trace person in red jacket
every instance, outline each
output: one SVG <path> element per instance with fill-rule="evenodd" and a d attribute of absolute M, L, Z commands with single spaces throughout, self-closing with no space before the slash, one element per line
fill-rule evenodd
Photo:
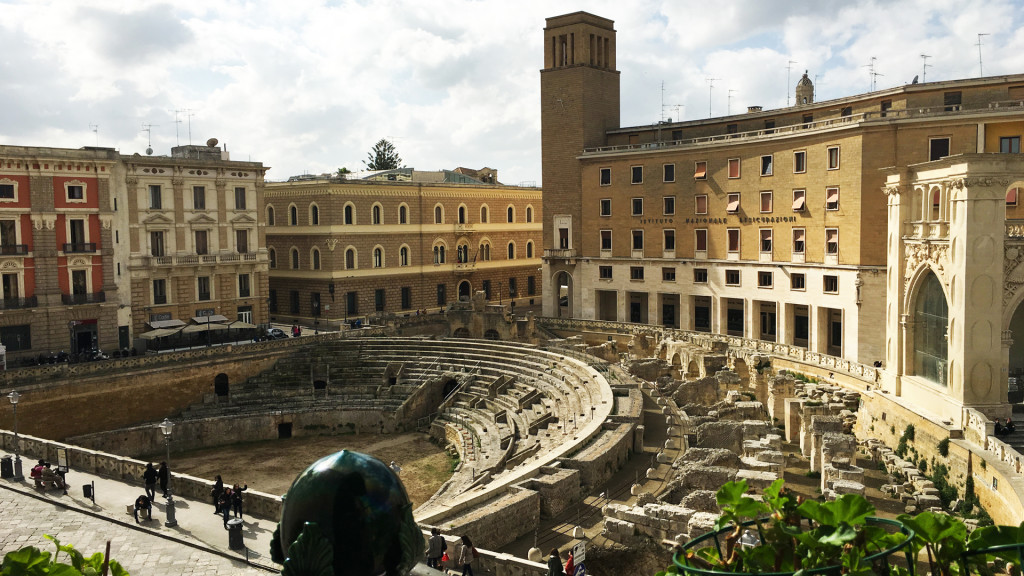
<path fill-rule="evenodd" d="M 573 576 L 575 568 L 573 554 L 571 550 L 568 555 L 568 559 L 566 562 L 564 569 L 566 576 Z"/>

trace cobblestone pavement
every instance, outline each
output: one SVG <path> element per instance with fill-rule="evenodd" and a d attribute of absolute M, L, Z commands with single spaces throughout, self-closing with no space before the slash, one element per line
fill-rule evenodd
<path fill-rule="evenodd" d="M 40 491 L 29 481 L 0 480 L 0 558 L 8 552 L 30 545 L 54 553 L 55 545 L 43 536 L 49 534 L 87 555 L 104 551 L 107 540 L 111 542 L 111 557 L 119 562 L 133 576 L 192 575 L 264 575 L 276 573 L 280 568 L 269 559 L 269 544 L 276 522 L 244 516 L 243 536 L 247 550 L 235 551 L 228 549 L 228 534 L 220 517 L 213 515 L 213 504 L 175 497 L 177 526 L 165 527 L 166 505 L 163 498 L 158 497 L 153 509 L 153 519 L 137 525 L 126 509 L 142 491 L 143 487 L 78 471 L 73 466 L 68 476 L 69 491 L 66 495 L 57 490 Z M 96 503 L 84 497 L 82 485 L 95 483 Z M 245 563 L 246 556 L 257 566 Z"/>
<path fill-rule="evenodd" d="M 132 575 L 190 574 L 195 575 L 267 575 L 267 571 L 247 566 L 244 562 L 228 558 L 210 551 L 184 544 L 180 541 L 101 516 L 88 514 L 78 508 L 66 508 L 44 498 L 39 498 L 13 490 L 6 486 L 0 486 L 0 555 L 31 544 L 45 551 L 55 552 L 55 545 L 44 538 L 44 534 L 50 534 L 66 544 L 73 544 L 75 548 L 87 555 L 104 551 L 107 540 L 111 545 L 111 557 L 119 562 Z"/>

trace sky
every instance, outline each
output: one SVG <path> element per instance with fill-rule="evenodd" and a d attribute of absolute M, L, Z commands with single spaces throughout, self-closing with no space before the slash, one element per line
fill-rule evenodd
<path fill-rule="evenodd" d="M 126 154 L 143 153 L 151 142 L 155 155 L 168 155 L 172 146 L 218 138 L 234 160 L 259 161 L 270 167 L 267 180 L 284 180 L 293 175 L 363 169 L 373 144 L 385 137 L 393 142 L 405 165 L 420 170 L 492 167 L 505 184 L 541 185 L 540 86 L 545 18 L 582 10 L 614 20 L 617 33 L 617 66 L 621 74 L 621 125 L 648 125 L 668 118 L 688 120 L 743 112 L 748 105 L 783 108 L 805 69 L 815 82 L 817 101 L 871 91 L 873 60 L 876 90 L 908 84 L 915 75 L 934 81 L 1024 72 L 1024 1 L 988 0 L 805 1 L 801 0 L 628 0 L 561 1 L 557 0 L 301 0 L 162 2 L 115 0 L 0 0 L 0 87 L 0 144 L 64 147 L 107 146 Z"/>

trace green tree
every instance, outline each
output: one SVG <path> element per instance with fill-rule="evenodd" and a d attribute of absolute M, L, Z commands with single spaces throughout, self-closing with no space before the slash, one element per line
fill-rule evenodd
<path fill-rule="evenodd" d="M 364 161 L 367 169 L 372 170 L 389 170 L 401 167 L 402 160 L 392 143 L 386 139 L 382 139 L 376 143 L 368 154 L 368 160 Z"/>
<path fill-rule="evenodd" d="M 337 170 L 335 174 L 339 177 L 342 178 L 346 177 L 346 175 L 351 173 L 351 171 L 346 167 L 342 167 Z"/>

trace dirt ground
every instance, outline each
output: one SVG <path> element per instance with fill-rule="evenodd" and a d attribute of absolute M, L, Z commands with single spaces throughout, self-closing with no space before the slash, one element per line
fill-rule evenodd
<path fill-rule="evenodd" d="M 402 469 L 400 477 L 415 508 L 429 499 L 451 475 L 451 462 L 443 450 L 429 441 L 429 435 L 418 433 L 383 436 L 372 434 L 319 437 L 298 437 L 236 444 L 173 454 L 172 463 L 176 472 L 212 480 L 219 473 L 226 484 L 248 484 L 250 489 L 271 494 L 284 494 L 301 471 L 320 458 L 344 449 L 370 454 L 387 464 L 394 460 Z"/>

